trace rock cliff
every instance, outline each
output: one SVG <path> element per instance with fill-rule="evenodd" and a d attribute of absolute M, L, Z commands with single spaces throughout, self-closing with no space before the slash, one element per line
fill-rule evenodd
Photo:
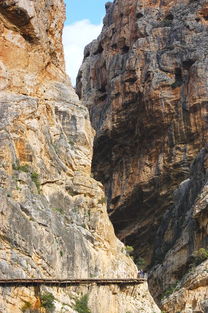
<path fill-rule="evenodd" d="M 91 126 L 87 108 L 81 105 L 64 71 L 64 63 L 61 39 L 64 17 L 64 2 L 59 0 L 15 0 L 1 0 L 0 5 L 0 167 L 0 276 L 5 279 L 20 278 L 119 278 L 137 277 L 136 266 L 125 251 L 125 247 L 116 237 L 106 211 L 105 199 L 102 185 L 91 177 L 91 161 L 94 132 Z M 139 312 L 141 308 L 146 312 L 160 312 L 148 292 L 147 283 L 134 288 L 130 286 L 125 288 L 112 286 L 99 286 L 94 285 L 79 287 L 55 288 L 42 286 L 39 291 L 24 287 L 0 287 L 0 313 L 46 312 L 47 307 L 41 307 L 40 297 L 47 291 L 55 297 L 55 313 L 75 312 L 76 299 L 88 295 L 90 308 L 93 313 L 114 313 Z"/>
<path fill-rule="evenodd" d="M 77 80 L 77 91 L 84 104 L 89 108 L 92 124 L 97 132 L 94 143 L 93 170 L 95 177 L 103 183 L 108 200 L 108 211 L 119 238 L 135 248 L 135 259 L 144 258 L 149 270 L 151 269 L 150 284 L 152 292 L 158 300 L 166 290 L 186 277 L 192 255 L 201 248 L 208 248 L 207 225 L 207 170 L 208 100 L 207 68 L 208 62 L 207 54 L 208 36 L 208 5 L 206 0 L 161 1 L 157 0 L 116 0 L 106 4 L 106 13 L 103 30 L 99 37 L 85 48 L 84 59 Z M 189 301 L 182 295 L 178 300 L 178 307 L 172 300 L 166 304 L 165 310 L 172 312 L 193 312 L 202 310 L 200 303 L 207 299 L 208 289 L 204 283 L 200 285 L 200 278 L 197 289 L 190 293 Z"/>

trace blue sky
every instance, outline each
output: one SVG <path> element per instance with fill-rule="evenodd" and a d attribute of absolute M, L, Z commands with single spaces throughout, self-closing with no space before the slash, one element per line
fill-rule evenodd
<path fill-rule="evenodd" d="M 108 0 L 65 0 L 66 6 L 67 18 L 65 24 L 63 35 L 63 41 L 65 58 L 66 70 L 67 73 L 70 77 L 73 85 L 75 85 L 77 73 L 82 63 L 84 47 L 93 40 L 97 38 L 101 31 L 102 27 L 102 21 L 105 14 L 105 4 Z"/>
<path fill-rule="evenodd" d="M 80 20 L 89 19 L 91 23 L 96 24 L 100 24 L 101 21 L 105 14 L 105 4 L 108 0 L 65 0 L 67 11 L 67 17 L 66 24 L 71 24 L 75 22 Z"/>

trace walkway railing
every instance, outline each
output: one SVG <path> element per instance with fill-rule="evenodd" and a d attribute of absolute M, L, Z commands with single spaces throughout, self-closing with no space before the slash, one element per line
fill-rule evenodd
<path fill-rule="evenodd" d="M 51 286 L 64 286 L 62 287 L 73 285 L 87 285 L 91 284 L 104 285 L 138 285 L 143 283 L 147 280 L 144 278 L 139 278 L 135 279 L 127 278 L 123 279 L 119 278 L 113 279 L 105 279 L 91 278 L 89 279 L 0 279 L 0 286 L 38 286 L 42 285 Z"/>

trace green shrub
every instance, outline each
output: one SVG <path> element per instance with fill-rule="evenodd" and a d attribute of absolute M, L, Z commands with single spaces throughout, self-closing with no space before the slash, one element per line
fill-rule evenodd
<path fill-rule="evenodd" d="M 39 193 L 40 191 L 40 187 L 39 174 L 35 172 L 34 172 L 32 173 L 31 174 L 31 178 L 32 180 L 35 184 L 38 191 Z"/>
<path fill-rule="evenodd" d="M 61 214 L 65 213 L 64 212 L 62 208 L 52 208 L 52 210 Z"/>
<path fill-rule="evenodd" d="M 75 141 L 72 139 L 69 139 L 68 142 L 73 148 L 75 144 Z"/>
<path fill-rule="evenodd" d="M 29 165 L 25 164 L 25 165 L 14 164 L 13 163 L 12 168 L 17 171 L 22 171 L 27 173 L 28 171 L 29 173 Z"/>
<path fill-rule="evenodd" d="M 85 295 L 84 295 L 79 299 L 77 298 L 74 306 L 74 310 L 75 310 L 79 313 L 91 313 L 91 311 L 88 306 L 88 302 L 89 298 L 87 294 Z"/>
<path fill-rule="evenodd" d="M 136 263 L 138 269 L 143 269 L 145 267 L 146 263 L 145 259 L 141 257 L 137 258 L 139 259 L 136 259 L 135 263 Z"/>
<path fill-rule="evenodd" d="M 125 246 L 126 253 L 129 255 L 134 252 L 134 250 L 133 246 L 132 246 L 126 245 L 128 246 Z"/>
<path fill-rule="evenodd" d="M 171 294 L 179 289 L 177 286 L 178 285 L 178 281 L 174 282 L 176 283 L 170 285 L 168 289 L 165 290 L 161 296 L 161 299 L 165 298 L 171 295 Z"/>
<path fill-rule="evenodd" d="M 40 297 L 41 302 L 41 306 L 45 308 L 46 310 L 46 312 L 53 312 L 53 311 L 55 308 L 54 302 L 55 298 L 52 293 L 47 292 L 43 294 Z"/>
<path fill-rule="evenodd" d="M 204 261 L 208 259 L 208 250 L 204 248 L 200 248 L 199 250 L 194 252 L 192 256 L 193 256 L 194 261 L 194 265 L 198 265 L 202 263 Z"/>

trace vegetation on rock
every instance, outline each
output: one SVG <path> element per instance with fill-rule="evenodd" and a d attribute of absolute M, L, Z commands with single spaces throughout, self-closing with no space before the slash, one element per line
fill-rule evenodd
<path fill-rule="evenodd" d="M 51 313 L 55 308 L 54 302 L 55 298 L 52 293 L 47 292 L 43 294 L 40 297 L 41 302 L 41 306 L 45 308 L 46 310 L 46 312 Z"/>
<path fill-rule="evenodd" d="M 179 290 L 178 283 L 180 282 L 176 281 L 175 283 L 170 285 L 169 288 L 166 289 L 161 296 L 161 299 L 165 298 L 169 296 L 174 292 L 178 290 Z"/>
<path fill-rule="evenodd" d="M 208 259 L 208 249 L 202 248 L 198 249 L 200 250 L 194 252 L 193 255 L 195 263 L 195 265 L 199 265 L 200 264 L 204 261 Z"/>
<path fill-rule="evenodd" d="M 146 263 L 145 259 L 141 257 L 139 257 L 139 258 L 135 260 L 135 264 L 136 264 L 138 269 L 143 269 L 145 267 Z"/>
<path fill-rule="evenodd" d="M 134 248 L 131 246 L 127 245 L 125 248 L 127 254 L 130 255 L 134 252 Z"/>
<path fill-rule="evenodd" d="M 80 299 L 77 298 L 74 306 L 74 310 L 75 310 L 79 313 L 91 313 L 91 311 L 88 306 L 88 302 L 89 298 L 87 294 L 83 295 Z"/>
<path fill-rule="evenodd" d="M 34 172 L 32 173 L 31 174 L 31 178 L 32 180 L 35 184 L 38 191 L 39 193 L 40 191 L 40 187 L 39 174 L 35 172 Z"/>
<path fill-rule="evenodd" d="M 25 165 L 13 164 L 12 166 L 13 170 L 25 172 L 29 172 L 29 167 L 26 163 Z"/>

